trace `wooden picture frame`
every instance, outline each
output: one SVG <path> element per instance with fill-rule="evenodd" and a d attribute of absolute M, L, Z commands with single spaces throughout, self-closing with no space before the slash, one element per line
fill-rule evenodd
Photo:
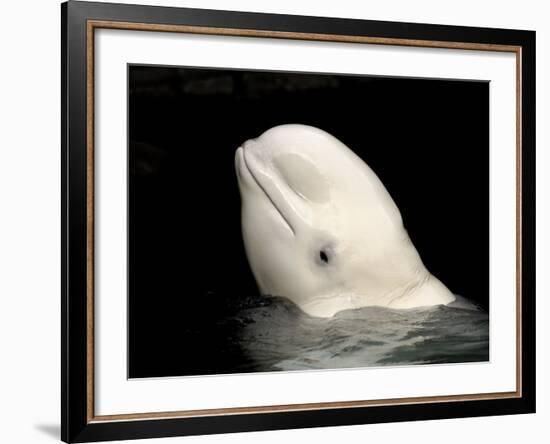
<path fill-rule="evenodd" d="M 526 413 L 535 412 L 535 32 L 527 31 L 311 17 L 69 1 L 62 4 L 62 269 L 62 398 L 61 435 L 64 442 L 81 442 L 296 428 Z M 394 397 L 381 399 L 346 400 L 223 408 L 183 409 L 172 411 L 133 411 L 123 414 L 95 414 L 95 390 L 94 289 L 97 283 L 94 274 L 94 172 L 94 140 L 98 129 L 94 127 L 95 67 L 94 34 L 100 29 L 141 32 L 146 37 L 148 32 L 225 36 L 259 39 L 273 39 L 370 45 L 461 50 L 513 54 L 516 65 L 516 195 L 516 289 L 515 390 L 447 395 Z"/>

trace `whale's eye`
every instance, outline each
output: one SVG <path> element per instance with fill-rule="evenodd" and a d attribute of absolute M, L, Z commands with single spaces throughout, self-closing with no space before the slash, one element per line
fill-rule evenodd
<path fill-rule="evenodd" d="M 314 260 L 317 265 L 322 267 L 332 265 L 335 261 L 335 252 L 333 246 L 329 244 L 324 244 L 317 247 L 314 254 Z"/>

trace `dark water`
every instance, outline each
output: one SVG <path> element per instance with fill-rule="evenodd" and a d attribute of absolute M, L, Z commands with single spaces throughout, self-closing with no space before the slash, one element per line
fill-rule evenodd
<path fill-rule="evenodd" d="M 488 314 L 464 301 L 456 307 L 444 306 L 405 310 L 371 307 L 343 311 L 328 319 L 311 317 L 302 312 L 299 308 L 286 299 L 273 297 L 252 300 L 241 309 L 230 322 L 240 327 L 234 338 L 246 359 L 236 366 L 234 372 L 344 368 L 395 365 L 431 364 L 487 361 L 489 357 L 489 321 Z"/>

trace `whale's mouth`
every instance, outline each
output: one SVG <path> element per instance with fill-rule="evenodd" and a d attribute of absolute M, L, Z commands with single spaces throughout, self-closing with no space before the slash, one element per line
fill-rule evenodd
<path fill-rule="evenodd" d="M 277 203 L 275 198 L 270 194 L 266 187 L 259 178 L 259 174 L 255 170 L 249 159 L 247 159 L 246 151 L 244 147 L 239 147 L 237 151 L 238 161 L 238 169 L 242 169 L 238 172 L 241 180 L 245 180 L 245 175 L 247 172 L 252 181 L 261 191 L 268 201 L 279 215 L 284 223 L 294 236 L 296 233 L 295 228 L 281 207 L 282 205 Z M 242 170 L 247 171 L 245 173 Z"/>

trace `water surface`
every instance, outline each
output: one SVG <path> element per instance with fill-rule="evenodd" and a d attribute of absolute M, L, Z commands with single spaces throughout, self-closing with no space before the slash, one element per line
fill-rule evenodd
<path fill-rule="evenodd" d="M 464 301 L 456 306 L 440 306 L 403 310 L 375 307 L 368 307 L 343 311 L 330 318 L 317 318 L 309 316 L 285 298 L 271 297 L 248 301 L 230 322 L 238 326 L 238 334 L 234 337 L 246 358 L 234 371 L 260 371 L 324 369 L 362 367 L 472 362 L 489 361 L 489 323 L 488 314 Z"/>

